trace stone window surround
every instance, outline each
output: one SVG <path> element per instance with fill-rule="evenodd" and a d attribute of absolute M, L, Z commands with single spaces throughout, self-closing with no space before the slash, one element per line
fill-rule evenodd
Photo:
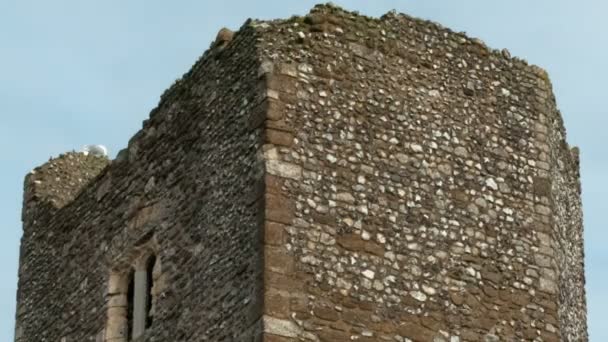
<path fill-rule="evenodd" d="M 133 252 L 124 257 L 118 265 L 111 270 L 108 281 L 107 302 L 107 319 L 103 341 L 110 342 L 121 342 L 138 341 L 144 334 L 146 327 L 146 322 L 150 314 L 154 313 L 158 293 L 160 293 L 158 280 L 161 274 L 161 263 L 158 252 L 158 245 L 154 237 L 142 245 L 135 247 Z M 129 302 L 128 293 L 131 278 L 134 283 L 133 304 L 132 338 L 128 338 L 128 308 Z M 149 291 L 148 280 L 148 263 L 151 258 L 155 258 L 152 270 L 152 287 Z M 152 296 L 150 308 L 146 313 L 148 296 Z"/>

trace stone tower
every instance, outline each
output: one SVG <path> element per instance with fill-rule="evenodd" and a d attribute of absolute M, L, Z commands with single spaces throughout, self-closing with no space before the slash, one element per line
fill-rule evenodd
<path fill-rule="evenodd" d="M 306 16 L 274 21 L 249 21 L 236 33 L 224 29 L 202 58 L 162 96 L 158 106 L 115 160 L 69 152 L 39 167 L 26 177 L 16 330 L 16 342 L 149 341 L 452 341 L 587 341 L 578 151 L 569 147 L 546 72 L 440 25 L 391 12 L 377 20 L 328 5 L 317 6 Z"/>

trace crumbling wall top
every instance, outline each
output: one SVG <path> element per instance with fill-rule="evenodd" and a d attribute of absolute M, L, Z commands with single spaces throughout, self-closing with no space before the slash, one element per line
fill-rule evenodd
<path fill-rule="evenodd" d="M 50 204 L 55 208 L 60 209 L 73 200 L 88 183 L 102 172 L 110 162 L 107 158 L 75 152 L 68 152 L 55 158 L 51 158 L 48 162 L 34 169 L 26 176 L 24 188 L 25 188 L 25 207 L 31 201 L 41 201 Z"/>

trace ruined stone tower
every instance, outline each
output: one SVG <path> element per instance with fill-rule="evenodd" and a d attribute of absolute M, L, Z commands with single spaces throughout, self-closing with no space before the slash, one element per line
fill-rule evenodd
<path fill-rule="evenodd" d="M 328 5 L 315 6 L 308 16 L 274 21 L 249 21 L 235 34 L 225 29 L 204 56 L 162 96 L 158 106 L 115 160 L 70 152 L 46 163 L 26 176 L 16 330 L 17 342 L 233 341 L 587 341 L 578 152 L 566 144 L 564 128 L 545 71 L 431 22 L 391 13 L 375 20 Z"/>

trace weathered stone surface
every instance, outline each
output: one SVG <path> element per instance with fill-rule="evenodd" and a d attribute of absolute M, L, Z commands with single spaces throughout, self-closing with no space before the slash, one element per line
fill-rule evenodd
<path fill-rule="evenodd" d="M 227 28 L 222 28 L 218 33 L 215 41 L 213 45 L 217 47 L 227 45 L 232 40 L 234 36 L 234 32 Z"/>
<path fill-rule="evenodd" d="M 551 142 L 545 137 L 560 134 L 562 127 L 547 128 L 547 118 L 559 118 L 550 96 L 539 93 L 549 90 L 546 78 L 540 77 L 535 68 L 487 48 L 484 44 L 448 30 L 401 15 L 388 14 L 380 20 L 353 15 L 331 6 L 318 6 L 311 12 L 341 29 L 317 31 L 306 19 L 283 22 L 264 31 L 274 33 L 262 38 L 260 47 L 265 57 L 274 56 L 278 65 L 292 64 L 297 71 L 278 92 L 282 121 L 296 137 L 290 147 L 277 142 L 272 159 L 301 167 L 303 177 L 282 183 L 282 195 L 294 201 L 293 221 L 285 231 L 285 244 L 295 261 L 294 278 L 306 274 L 304 295 L 311 295 L 309 306 L 319 308 L 342 307 L 339 316 L 349 324 L 350 339 L 378 338 L 383 334 L 424 341 L 443 340 L 524 339 L 524 333 L 535 324 L 560 322 L 557 276 L 566 260 L 582 262 L 582 254 L 570 255 L 559 264 L 553 247 L 558 236 L 551 233 L 554 195 L 560 191 L 545 180 L 553 164 L 547 153 L 567 159 L 573 155 L 562 148 L 563 142 Z M 390 318 L 395 307 L 422 320 L 420 337 L 410 337 Z M 321 330 L 333 322 L 315 314 L 302 318 L 302 325 Z M 576 337 L 586 332 L 584 315 L 578 315 L 576 328 L 569 328 Z M 304 33 L 299 50 L 290 48 L 296 32 Z M 344 305 L 345 297 L 352 298 L 366 307 Z M 372 317 L 393 323 L 376 326 Z M 539 310 L 522 309 L 535 304 Z M 294 91 L 295 98 L 284 97 Z"/>
<path fill-rule="evenodd" d="M 158 243 L 158 258 L 162 264 L 152 290 L 154 319 L 144 334 L 145 340 L 168 341 L 209 340 L 244 341 L 262 333 L 263 206 L 264 163 L 263 159 L 264 125 L 249 125 L 257 106 L 263 99 L 257 73 L 260 64 L 255 47 L 256 33 L 252 27 L 245 27 L 230 39 L 229 35 L 218 36 L 217 46 L 208 51 L 185 76 L 164 93 L 158 106 L 131 140 L 128 155 L 113 161 L 79 153 L 69 153 L 55 158 L 32 172 L 26 179 L 24 202 L 24 228 L 20 264 L 17 322 L 19 332 L 16 341 L 107 341 L 126 341 L 125 296 L 117 295 L 126 290 L 118 277 L 109 282 L 111 274 L 128 272 L 144 244 L 153 237 Z"/>
<path fill-rule="evenodd" d="M 278 131 L 280 130 L 266 129 L 266 142 L 277 145 L 282 146 L 290 147 L 293 143 L 294 138 L 292 134 L 288 132 Z"/>
<path fill-rule="evenodd" d="M 274 160 L 266 160 L 266 169 L 270 174 L 275 175 L 281 177 L 299 180 L 302 176 L 302 170 L 300 166 L 285 162 Z"/>
<path fill-rule="evenodd" d="M 274 335 L 285 337 L 298 338 L 301 333 L 302 333 L 302 329 L 298 325 L 293 322 L 289 320 L 282 319 L 278 319 L 268 316 L 264 316 L 264 332 Z"/>
<path fill-rule="evenodd" d="M 223 35 L 189 72 L 161 97 L 161 101 L 118 161 L 95 160 L 71 153 L 45 164 L 26 179 L 16 341 L 83 341 L 124 339 L 125 286 L 123 278 L 138 256 L 149 252 L 146 241 L 154 240 L 160 264 L 154 267 L 153 321 L 144 338 L 156 341 L 434 341 L 587 340 L 578 153 L 569 149 L 546 74 L 540 69 L 438 25 L 393 12 L 375 20 L 328 5 L 318 5 L 308 16 L 268 22 L 250 21 L 236 33 Z"/>

